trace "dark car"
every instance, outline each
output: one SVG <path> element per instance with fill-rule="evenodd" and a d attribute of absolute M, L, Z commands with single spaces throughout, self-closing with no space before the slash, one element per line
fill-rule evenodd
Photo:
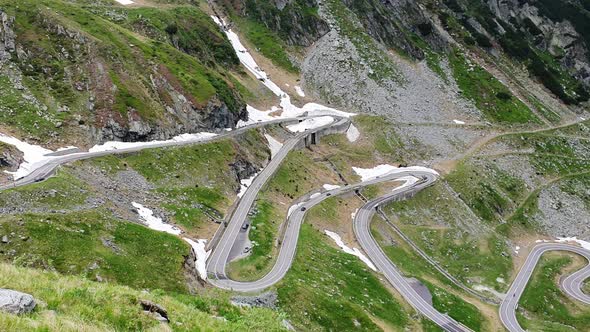
<path fill-rule="evenodd" d="M 247 230 L 249 226 L 249 223 L 247 222 L 243 224 L 242 229 L 243 230 Z"/>
<path fill-rule="evenodd" d="M 302 207 L 301 210 L 302 211 L 306 211 L 306 207 Z"/>

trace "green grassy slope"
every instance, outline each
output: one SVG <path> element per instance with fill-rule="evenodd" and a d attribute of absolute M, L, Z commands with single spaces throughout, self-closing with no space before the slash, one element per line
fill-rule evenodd
<path fill-rule="evenodd" d="M 555 254 L 546 254 L 541 259 L 535 270 L 532 278 L 525 290 L 521 298 L 517 318 L 524 328 L 531 330 L 556 331 L 588 331 L 588 325 L 590 321 L 590 311 L 582 305 L 570 299 L 561 291 L 556 283 L 563 272 L 563 270 L 573 263 L 572 257 Z"/>
<path fill-rule="evenodd" d="M 153 331 L 278 331 L 285 330 L 281 322 L 281 315 L 268 309 L 243 309 L 231 305 L 226 297 L 222 296 L 218 298 L 180 295 L 158 291 L 145 291 L 108 283 L 96 283 L 77 276 L 64 276 L 57 273 L 17 267 L 8 264 L 0 263 L 0 287 L 13 289 L 29 293 L 36 298 L 38 305 L 32 313 L 18 316 L 0 313 L 0 330 L 7 331 L 118 331 L 130 330 Z M 148 300 L 160 304 L 167 310 L 171 322 L 163 326 L 153 318 L 143 313 L 140 304 L 140 300 Z"/>
<path fill-rule="evenodd" d="M 23 51 L 19 57 L 15 52 L 11 59 L 22 74 L 22 83 L 27 90 L 23 93 L 14 89 L 16 77 L 10 81 L 3 75 L 0 85 L 0 106 L 7 109 L 0 118 L 0 122 L 40 139 L 63 135 L 66 139 L 79 135 L 87 135 L 77 127 L 84 124 L 102 128 L 110 117 L 124 128 L 131 118 L 167 128 L 176 121 L 184 121 L 170 114 L 165 108 L 175 106 L 175 94 L 182 94 L 201 113 L 209 103 L 226 106 L 230 113 L 237 114 L 243 110 L 244 104 L 236 82 L 227 71 L 238 68 L 238 61 L 227 39 L 211 19 L 196 6 L 135 8 L 120 7 L 111 2 L 100 2 L 47 0 L 39 1 L 25 0 L 20 2 L 0 1 L 3 11 L 16 18 L 12 27 L 16 35 L 16 46 Z M 31 102 L 31 95 L 40 103 Z M 22 110 L 13 115 L 16 109 Z"/>

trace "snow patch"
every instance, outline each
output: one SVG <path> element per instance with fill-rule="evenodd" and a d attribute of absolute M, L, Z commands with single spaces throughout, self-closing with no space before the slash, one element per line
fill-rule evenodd
<path fill-rule="evenodd" d="M 303 202 L 301 202 L 296 204 L 295 204 L 289 207 L 287 217 L 290 217 L 291 214 L 302 205 L 303 205 Z"/>
<path fill-rule="evenodd" d="M 395 191 L 398 190 L 402 188 L 408 187 L 416 183 L 419 179 L 413 176 L 405 176 L 397 179 L 395 180 L 398 181 L 404 181 L 404 183 L 402 185 L 395 188 L 391 191 Z"/>
<path fill-rule="evenodd" d="M 587 250 L 590 250 L 590 242 L 582 240 L 577 239 L 577 237 L 558 237 L 557 241 L 555 241 L 560 243 L 575 242 L 579 244 L 580 244 L 581 247 Z"/>
<path fill-rule="evenodd" d="M 297 86 L 294 86 L 295 89 L 298 95 L 302 97 L 305 97 L 305 94 L 301 87 L 296 85 Z"/>
<path fill-rule="evenodd" d="M 170 234 L 177 235 L 181 234 L 182 231 L 178 228 L 170 224 L 165 223 L 161 218 L 154 216 L 153 211 L 140 204 L 132 201 L 132 205 L 136 208 L 141 220 L 143 220 L 149 229 L 150 228 L 156 230 L 165 232 Z"/>
<path fill-rule="evenodd" d="M 453 121 L 455 124 L 464 125 L 465 123 L 466 122 L 462 121 L 454 119 Z"/>
<path fill-rule="evenodd" d="M 543 239 L 536 240 L 535 243 L 548 243 L 552 242 L 563 243 L 573 242 L 577 243 L 583 248 L 587 250 L 590 250 L 590 242 L 582 240 L 577 239 L 577 237 L 573 236 L 575 237 L 559 237 L 554 241 Z"/>
<path fill-rule="evenodd" d="M 268 142 L 268 146 L 271 152 L 271 159 L 275 157 L 275 155 L 279 152 L 283 145 L 284 144 L 280 142 L 271 136 L 267 134 L 264 135 Z"/>
<path fill-rule="evenodd" d="M 114 0 L 117 2 L 123 5 L 129 5 L 134 3 L 133 1 L 129 0 Z"/>
<path fill-rule="evenodd" d="M 196 269 L 202 280 L 207 280 L 206 261 L 211 253 L 211 250 L 207 251 L 205 249 L 206 244 L 207 240 L 205 239 L 198 239 L 196 242 L 188 238 L 182 238 L 190 244 L 194 251 L 196 256 L 195 263 Z"/>
<path fill-rule="evenodd" d="M 175 142 L 197 142 L 212 138 L 218 135 L 214 133 L 204 132 L 200 132 L 202 133 L 183 134 L 176 136 L 171 139 L 167 140 L 157 140 L 146 142 L 128 142 L 110 141 L 105 143 L 101 145 L 96 145 L 88 150 L 90 152 L 95 152 L 115 150 L 132 148 L 141 147 L 157 147 L 163 144 Z"/>
<path fill-rule="evenodd" d="M 243 66 L 257 78 L 264 85 L 277 96 L 280 98 L 279 108 L 274 108 L 266 112 L 259 111 L 252 107 L 248 108 L 249 115 L 253 117 L 245 122 L 242 121 L 237 125 L 242 126 L 256 122 L 267 121 L 271 119 L 286 118 L 291 118 L 301 116 L 306 113 L 310 116 L 323 115 L 333 115 L 343 117 L 350 117 L 356 114 L 341 111 L 315 103 L 307 103 L 301 108 L 294 105 L 291 102 L 290 96 L 271 80 L 268 76 L 258 65 L 252 56 L 241 42 L 237 34 L 227 27 L 226 23 L 220 18 L 216 16 L 211 16 L 215 23 L 219 25 L 224 30 L 235 52 Z M 275 114 L 274 116 L 269 114 L 280 109 L 280 115 Z"/>
<path fill-rule="evenodd" d="M 324 184 L 323 187 L 325 190 L 329 191 L 340 188 L 342 186 L 329 184 Z"/>
<path fill-rule="evenodd" d="M 351 218 L 353 221 L 358 211 L 358 207 L 356 210 L 355 208 L 355 211 L 351 213 Z"/>
<path fill-rule="evenodd" d="M 251 177 L 246 179 L 242 179 L 240 182 L 241 185 L 240 190 L 237 195 L 237 196 L 241 198 L 245 193 L 247 189 L 252 183 L 254 179 L 258 174 L 258 173 L 253 174 Z"/>
<path fill-rule="evenodd" d="M 55 151 L 58 152 L 70 150 L 78 149 L 78 147 L 74 146 L 67 146 L 65 147 L 59 148 Z"/>
<path fill-rule="evenodd" d="M 347 131 L 346 132 L 346 136 L 349 142 L 353 142 L 357 141 L 360 136 L 360 133 L 358 129 L 352 124 L 351 123 Z"/>
<path fill-rule="evenodd" d="M 28 175 L 36 169 L 42 166 L 54 158 L 56 158 L 44 156 L 54 152 L 39 146 L 30 144 L 13 137 L 2 134 L 0 134 L 0 142 L 2 142 L 13 146 L 23 153 L 24 162 L 20 164 L 18 169 L 14 172 L 4 171 L 8 174 L 11 174 L 15 180 Z"/>
<path fill-rule="evenodd" d="M 287 126 L 287 129 L 293 132 L 303 132 L 307 130 L 318 128 L 330 124 L 335 120 L 329 116 L 320 116 L 322 117 L 310 118 L 302 121 L 296 124 Z"/>
<path fill-rule="evenodd" d="M 370 268 L 375 271 L 377 271 L 377 270 L 373 263 L 357 248 L 351 248 L 346 245 L 338 234 L 330 231 L 329 230 L 325 230 L 325 234 L 327 235 L 334 240 L 339 247 L 346 253 L 356 256 L 360 259 Z"/>
<path fill-rule="evenodd" d="M 356 167 L 352 167 L 355 173 L 360 176 L 363 182 L 369 180 L 373 179 L 379 176 L 388 175 L 401 172 L 408 171 L 417 171 L 428 172 L 438 176 L 438 172 L 432 169 L 420 166 L 401 167 L 397 167 L 392 165 L 386 164 L 382 164 L 369 169 L 365 169 Z"/>
<path fill-rule="evenodd" d="M 311 199 L 313 199 L 317 197 L 321 196 L 321 193 L 315 193 L 311 195 L 310 198 Z"/>

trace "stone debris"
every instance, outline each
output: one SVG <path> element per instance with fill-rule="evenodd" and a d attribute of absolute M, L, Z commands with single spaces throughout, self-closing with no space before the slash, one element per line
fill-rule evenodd
<path fill-rule="evenodd" d="M 32 295 L 8 289 L 0 289 L 0 310 L 12 314 L 23 314 L 31 312 L 35 308 L 36 302 Z"/>

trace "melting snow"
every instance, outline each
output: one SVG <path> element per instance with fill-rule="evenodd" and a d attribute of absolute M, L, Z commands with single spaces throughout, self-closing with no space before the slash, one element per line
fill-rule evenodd
<path fill-rule="evenodd" d="M 165 223 L 161 218 L 154 216 L 153 211 L 145 207 L 141 204 L 132 201 L 132 204 L 137 210 L 140 217 L 146 224 L 150 228 L 156 230 L 161 231 L 172 234 L 177 235 L 181 234 L 181 230 L 173 225 Z"/>
<path fill-rule="evenodd" d="M 354 142 L 360 137 L 360 133 L 358 129 L 352 124 L 351 123 L 346 133 L 346 136 L 349 141 L 350 142 Z"/>
<path fill-rule="evenodd" d="M 552 240 L 540 239 L 535 241 L 535 243 L 545 243 L 556 242 L 560 243 L 575 242 L 585 249 L 590 250 L 590 242 L 582 240 L 577 239 L 577 237 L 558 237 L 557 240 L 551 241 Z"/>
<path fill-rule="evenodd" d="M 267 134 L 264 135 L 268 142 L 268 145 L 271 152 L 271 159 L 275 157 L 275 155 L 279 152 L 283 145 L 283 144 L 271 136 Z"/>
<path fill-rule="evenodd" d="M 300 86 L 294 86 L 295 89 L 298 95 L 302 97 L 305 97 L 305 93 L 304 92 Z"/>
<path fill-rule="evenodd" d="M 291 103 L 290 96 L 279 87 L 279 86 L 269 79 L 268 75 L 259 67 L 254 59 L 241 42 L 237 34 L 227 27 L 225 22 L 217 16 L 211 16 L 215 23 L 217 23 L 225 32 L 240 61 L 246 68 L 250 72 L 280 99 L 280 116 L 273 116 L 269 114 L 279 109 L 274 108 L 266 112 L 260 111 L 248 106 L 249 118 L 248 122 L 241 122 L 237 125 L 243 126 L 248 124 L 280 118 L 291 118 L 300 116 L 307 112 L 308 115 L 337 115 L 343 117 L 349 117 L 356 114 L 344 112 L 315 103 L 309 103 L 300 108 Z"/>
<path fill-rule="evenodd" d="M 158 141 L 158 140 L 146 142 L 128 142 L 110 141 L 105 143 L 101 145 L 96 145 L 88 150 L 90 152 L 94 152 L 114 150 L 129 148 L 140 147 L 148 147 L 161 145 L 162 143 L 179 142 L 183 142 L 192 141 L 196 142 L 208 139 L 217 136 L 217 134 L 205 132 L 200 132 L 202 133 L 184 134 L 176 136 L 169 140 Z"/>
<path fill-rule="evenodd" d="M 133 1 L 129 0 L 114 0 L 123 5 L 129 5 L 134 3 Z"/>
<path fill-rule="evenodd" d="M 328 191 L 340 188 L 342 186 L 329 184 L 325 184 L 324 183 L 323 188 Z"/>
<path fill-rule="evenodd" d="M 339 247 L 346 253 L 356 256 L 362 260 L 368 267 L 375 271 L 377 271 L 377 270 L 373 263 L 357 248 L 351 248 L 347 246 L 344 243 L 341 238 L 337 233 L 332 232 L 328 230 L 325 230 L 325 234 L 327 235 L 334 240 Z"/>
<path fill-rule="evenodd" d="M 355 211 L 351 213 L 351 218 L 353 221 L 358 211 L 358 207 L 356 210 L 355 208 Z"/>
<path fill-rule="evenodd" d="M 454 119 L 453 121 L 455 124 L 464 125 L 465 123 L 466 122 L 462 121 Z"/>
<path fill-rule="evenodd" d="M 313 199 L 320 196 L 322 194 L 320 193 L 315 193 L 311 195 L 310 194 L 310 199 Z"/>
<path fill-rule="evenodd" d="M 558 239 L 556 242 L 562 243 L 573 242 L 580 244 L 580 246 L 587 250 L 590 250 L 590 242 L 582 240 L 580 240 L 575 237 L 558 237 Z"/>
<path fill-rule="evenodd" d="M 245 193 L 247 189 L 252 183 L 254 179 L 258 174 L 259 173 L 257 173 L 246 179 L 242 179 L 240 182 L 241 185 L 240 190 L 237 195 L 237 196 L 241 198 Z"/>
<path fill-rule="evenodd" d="M 188 238 L 182 238 L 190 244 L 194 251 L 196 256 L 195 263 L 197 271 L 202 280 L 207 280 L 206 261 L 211 253 L 211 250 L 207 251 L 205 249 L 206 244 L 207 240 L 205 239 L 198 239 L 196 242 Z"/>
<path fill-rule="evenodd" d="M 320 116 L 322 117 L 310 118 L 302 121 L 302 122 L 292 125 L 288 125 L 286 128 L 292 132 L 303 132 L 310 129 L 313 129 L 327 125 L 333 122 L 335 120 L 329 116 Z"/>
<path fill-rule="evenodd" d="M 382 164 L 369 169 L 365 169 L 356 167 L 352 167 L 355 173 L 360 176 L 363 182 L 372 179 L 376 178 L 378 176 L 388 175 L 401 172 L 408 171 L 418 171 L 429 172 L 435 175 L 439 175 L 436 171 L 432 169 L 420 166 L 402 167 L 397 167 L 392 165 L 386 164 Z"/>
<path fill-rule="evenodd" d="M 12 175 L 14 179 L 18 179 L 28 175 L 37 169 L 46 164 L 50 161 L 62 157 L 60 156 L 47 156 L 55 151 L 35 145 L 30 144 L 13 137 L 5 135 L 0 133 L 0 141 L 14 146 L 23 153 L 23 157 L 24 161 L 15 172 L 5 172 Z M 212 133 L 203 132 L 201 133 L 179 135 L 169 140 L 163 141 L 137 142 L 114 142 L 116 141 L 107 142 L 101 145 L 96 145 L 89 150 L 89 152 L 95 152 L 121 149 L 139 147 L 157 147 L 164 143 L 175 142 L 184 142 L 191 141 L 198 142 L 216 136 L 216 134 Z M 78 148 L 69 146 L 56 150 L 61 151 L 74 150 Z M 84 153 L 75 151 L 74 153 Z"/>
<path fill-rule="evenodd" d="M 24 162 L 20 164 L 18 169 L 14 172 L 5 171 L 6 173 L 11 174 L 15 180 L 26 176 L 35 170 L 48 162 L 55 157 L 49 157 L 44 155 L 52 153 L 54 152 L 40 146 L 34 145 L 21 141 L 17 138 L 1 134 L 0 135 L 0 142 L 15 146 L 17 149 L 23 153 Z"/>
<path fill-rule="evenodd" d="M 303 202 L 302 202 L 295 204 L 289 207 L 287 217 L 290 217 L 291 214 L 303 204 Z"/>

